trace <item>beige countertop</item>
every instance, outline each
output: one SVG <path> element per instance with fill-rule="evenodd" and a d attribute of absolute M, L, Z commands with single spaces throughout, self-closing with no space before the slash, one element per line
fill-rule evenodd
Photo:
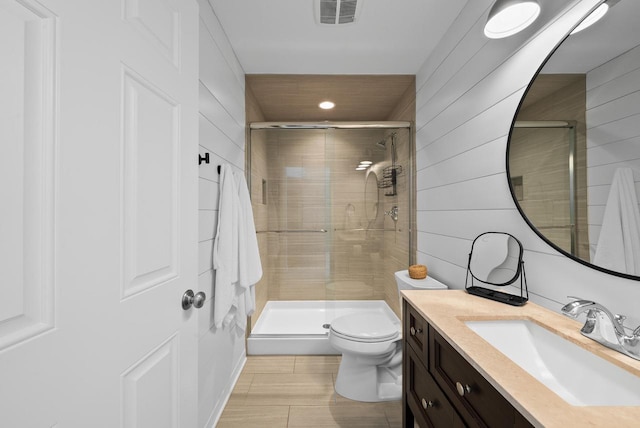
<path fill-rule="evenodd" d="M 594 406 L 572 406 L 496 349 L 465 325 L 465 320 L 529 319 L 572 342 L 640 377 L 640 362 L 603 346 L 580 334 L 581 323 L 530 302 L 521 307 L 511 306 L 468 294 L 463 290 L 402 290 L 404 298 L 472 365 L 517 409 L 535 426 L 554 427 L 640 427 L 640 406 L 618 406 L 614 407 Z"/>

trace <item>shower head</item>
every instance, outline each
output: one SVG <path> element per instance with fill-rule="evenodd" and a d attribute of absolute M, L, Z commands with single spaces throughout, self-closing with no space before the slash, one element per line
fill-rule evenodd
<path fill-rule="evenodd" d="M 391 139 L 391 145 L 394 150 L 395 148 L 395 140 L 396 132 L 392 132 L 386 136 L 380 141 L 376 143 L 375 143 L 377 147 L 383 150 L 386 150 L 386 145 L 388 140 Z"/>

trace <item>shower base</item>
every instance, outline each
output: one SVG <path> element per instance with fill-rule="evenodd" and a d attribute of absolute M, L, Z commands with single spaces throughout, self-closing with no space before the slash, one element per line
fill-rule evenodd
<path fill-rule="evenodd" d="M 357 312 L 372 311 L 379 312 L 387 317 L 401 329 L 400 321 L 385 301 L 379 300 L 355 301 L 346 301 L 268 301 L 250 335 L 247 340 L 247 354 L 252 355 L 336 355 L 340 354 L 329 343 L 328 337 L 329 325 L 334 318 Z"/>

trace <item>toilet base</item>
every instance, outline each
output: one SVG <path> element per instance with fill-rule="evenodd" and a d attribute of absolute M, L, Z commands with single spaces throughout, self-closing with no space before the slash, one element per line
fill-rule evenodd
<path fill-rule="evenodd" d="M 378 366 L 373 364 L 367 364 L 366 359 L 360 356 L 347 353 L 343 353 L 342 359 L 336 379 L 335 390 L 338 394 L 346 398 L 357 401 L 368 402 L 397 401 L 401 399 L 402 393 L 402 383 L 401 364 L 397 364 L 391 367 Z"/>

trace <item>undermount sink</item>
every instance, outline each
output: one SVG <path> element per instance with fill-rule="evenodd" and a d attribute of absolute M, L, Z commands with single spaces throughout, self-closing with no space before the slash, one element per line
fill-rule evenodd
<path fill-rule="evenodd" d="M 629 372 L 607 361 L 533 322 L 528 320 L 492 320 L 490 321 L 465 321 L 467 326 L 498 350 L 570 404 L 576 406 L 640 406 L 640 378 Z"/>

